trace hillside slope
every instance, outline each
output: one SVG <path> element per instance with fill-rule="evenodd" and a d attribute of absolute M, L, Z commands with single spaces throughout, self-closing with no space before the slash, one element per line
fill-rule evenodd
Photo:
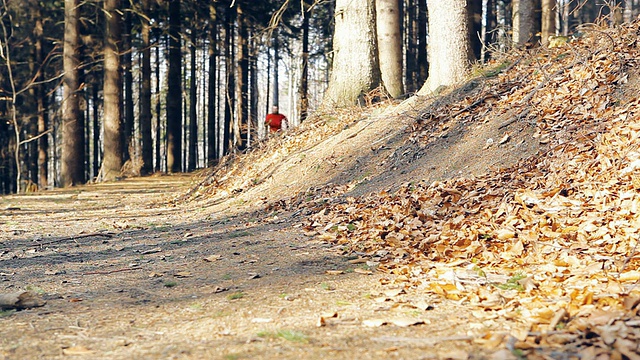
<path fill-rule="evenodd" d="M 344 252 L 364 256 L 379 269 L 396 275 L 395 285 L 476 305 L 478 319 L 513 318 L 514 327 L 487 339 L 487 343 L 505 340 L 510 351 L 529 356 L 558 353 L 594 357 L 603 352 L 633 358 L 639 356 L 634 344 L 640 341 L 637 313 L 640 296 L 637 252 L 640 199 L 640 152 L 637 147 L 640 128 L 637 63 L 639 26 L 638 22 L 612 29 L 584 28 L 581 36 L 562 47 L 510 55 L 461 87 L 432 98 L 413 98 L 400 104 L 381 104 L 360 110 L 326 111 L 295 131 L 264 143 L 251 153 L 231 161 L 203 176 L 201 184 L 190 195 L 212 203 L 234 195 L 242 204 L 301 209 L 310 216 L 305 231 L 342 247 Z"/>

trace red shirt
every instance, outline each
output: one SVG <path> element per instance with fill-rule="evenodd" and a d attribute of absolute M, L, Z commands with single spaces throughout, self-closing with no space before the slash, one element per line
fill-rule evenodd
<path fill-rule="evenodd" d="M 276 132 L 280 130 L 282 126 L 282 122 L 286 120 L 285 116 L 279 113 L 271 113 L 266 116 L 265 124 L 266 123 L 269 127 L 271 132 Z"/>

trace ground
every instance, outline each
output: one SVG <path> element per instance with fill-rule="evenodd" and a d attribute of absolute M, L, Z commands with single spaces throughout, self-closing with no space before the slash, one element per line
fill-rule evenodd
<path fill-rule="evenodd" d="M 367 264 L 344 256 L 334 246 L 305 235 L 300 226 L 300 215 L 288 212 L 255 213 L 241 210 L 231 214 L 195 204 L 167 207 L 167 201 L 186 191 L 191 182 L 189 176 L 157 176 L 27 195 L 1 197 L 3 225 L 0 270 L 0 293 L 28 289 L 39 293 L 48 302 L 43 307 L 7 313 L 0 319 L 0 359 L 56 358 L 127 359 L 135 358 L 308 359 L 318 358 L 436 358 L 447 354 L 459 357 L 474 349 L 471 339 L 479 335 L 485 326 L 473 320 L 470 310 L 454 302 L 428 295 L 407 293 L 399 287 L 382 285 L 392 281 L 387 275 L 364 270 Z M 421 323 L 413 326 L 365 326 L 362 322 L 378 320 Z"/>
<path fill-rule="evenodd" d="M 255 144 L 250 151 L 225 158 L 216 166 L 191 175 L 154 176 L 33 193 L 0 197 L 0 294 L 28 290 L 47 301 L 42 307 L 0 312 L 0 359 L 62 358 L 297 359 L 541 358 L 635 358 L 640 337 L 637 238 L 640 227 L 640 158 L 635 141 L 640 137 L 640 100 L 636 68 L 638 23 L 594 31 L 560 49 L 538 49 L 495 61 L 461 85 L 431 96 L 378 102 L 364 108 L 322 109 L 298 128 Z"/>

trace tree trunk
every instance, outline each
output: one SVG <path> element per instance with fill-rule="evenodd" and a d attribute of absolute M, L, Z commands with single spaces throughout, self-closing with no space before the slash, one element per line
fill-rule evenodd
<path fill-rule="evenodd" d="M 624 4 L 624 8 L 623 17 L 624 22 L 631 22 L 633 18 L 633 1 L 631 0 L 625 0 Z"/>
<path fill-rule="evenodd" d="M 541 5 L 542 10 L 541 21 L 541 41 L 544 46 L 549 42 L 549 37 L 555 35 L 556 30 L 555 26 L 556 4 L 556 0 L 542 0 Z"/>
<path fill-rule="evenodd" d="M 235 8 L 227 9 L 226 15 L 225 34 L 225 47 L 226 93 L 224 117 L 223 142 L 223 153 L 224 155 L 228 154 L 233 146 L 231 135 L 232 130 L 231 125 L 235 103 L 235 87 L 234 64 L 233 60 L 235 56 L 233 51 L 234 45 L 234 38 L 233 33 L 234 29 L 233 25 L 235 20 L 234 12 Z"/>
<path fill-rule="evenodd" d="M 378 87 L 381 82 L 376 32 L 375 9 L 375 0 L 337 0 L 335 14 L 334 50 L 333 67 L 328 88 L 325 94 L 325 102 L 331 105 L 341 106 L 352 105 L 364 94 Z"/>
<path fill-rule="evenodd" d="M 400 21 L 399 0 L 376 0 L 376 16 L 378 47 L 381 75 L 383 83 L 386 89 L 394 99 L 404 94 L 403 77 L 403 66 L 402 41 Z"/>
<path fill-rule="evenodd" d="M 79 5 L 77 0 L 65 0 L 65 15 L 64 44 L 63 48 L 64 56 L 63 65 L 64 69 L 62 115 L 62 132 L 63 140 L 61 164 L 61 176 L 62 186 L 71 186 L 84 183 L 84 130 L 79 106 L 80 98 L 80 76 L 79 49 L 80 45 L 79 26 Z"/>
<path fill-rule="evenodd" d="M 248 63 L 248 46 L 247 23 L 244 7 L 244 1 L 238 0 L 236 3 L 236 23 L 238 24 L 237 43 L 237 68 L 236 72 L 237 76 L 236 87 L 237 97 L 235 122 L 234 131 L 234 142 L 240 150 L 246 149 L 248 145 L 248 74 L 249 70 Z"/>
<path fill-rule="evenodd" d="M 47 130 L 46 93 L 46 87 L 43 82 L 44 78 L 44 70 L 41 69 L 36 79 L 38 83 L 34 88 L 35 93 L 37 133 L 40 137 L 37 141 L 37 167 L 36 172 L 37 176 L 32 179 L 37 183 L 39 188 L 44 189 L 48 187 L 48 136 L 44 134 Z M 40 7 L 36 6 L 34 9 L 35 13 L 34 15 L 35 19 L 34 34 L 35 39 L 34 46 L 35 61 L 38 66 L 43 63 L 44 58 L 43 41 L 43 22 Z"/>
<path fill-rule="evenodd" d="M 104 0 L 104 12 L 107 16 L 105 37 L 104 64 L 104 127 L 104 153 L 102 166 L 99 177 L 99 181 L 111 181 L 119 177 L 123 163 L 123 129 L 121 115 L 121 93 L 122 77 L 120 69 L 120 26 L 121 22 L 120 15 L 120 0 Z"/>
<path fill-rule="evenodd" d="M 273 67 L 274 71 L 273 78 L 273 94 L 272 105 L 276 106 L 279 105 L 279 63 L 280 59 L 279 50 L 279 42 L 278 35 L 277 31 L 274 31 L 274 36 L 272 40 L 273 45 L 274 57 L 274 62 Z M 269 111 L 270 107 L 266 110 Z"/>
<path fill-rule="evenodd" d="M 99 89 L 97 84 L 92 85 L 92 106 L 93 112 L 92 116 L 93 138 L 92 137 L 93 145 L 93 160 L 92 158 L 93 165 L 92 167 L 94 171 L 92 178 L 98 177 L 98 171 L 100 160 L 99 133 L 100 135 L 99 114 Z"/>
<path fill-rule="evenodd" d="M 163 165 L 163 159 L 161 150 L 163 147 L 161 146 L 164 142 L 162 138 L 162 134 L 161 127 L 162 127 L 161 114 L 162 103 L 160 89 L 161 78 L 160 67 L 161 60 L 160 57 L 160 47 L 162 39 L 161 33 L 159 31 L 156 35 L 155 62 L 155 72 L 156 86 L 155 90 L 156 98 L 156 110 L 155 149 L 155 171 L 158 172 L 162 171 Z"/>
<path fill-rule="evenodd" d="M 537 1 L 531 0 L 513 0 L 512 4 L 513 6 L 513 42 L 520 46 L 530 46 L 536 42 L 536 35 L 537 31 L 536 27 L 535 16 L 536 5 Z"/>
<path fill-rule="evenodd" d="M 469 27 L 470 32 L 469 35 L 473 58 L 474 60 L 478 60 L 481 56 L 482 46 L 481 40 L 482 24 L 482 0 L 476 0 L 474 1 L 468 1 L 468 5 Z"/>
<path fill-rule="evenodd" d="M 188 158 L 188 164 L 187 171 L 192 171 L 196 169 L 197 165 L 197 141 L 198 135 L 197 118 L 197 95 L 196 68 L 197 64 L 196 51 L 196 44 L 197 40 L 195 26 L 191 30 L 190 61 L 189 112 L 189 128 L 188 147 L 189 151 Z"/>
<path fill-rule="evenodd" d="M 209 58 L 209 75 L 208 84 L 207 123 L 207 163 L 212 164 L 218 157 L 218 145 L 217 118 L 216 113 L 217 109 L 216 105 L 217 91 L 216 61 L 217 57 L 217 12 L 214 4 L 210 4 L 209 32 L 209 46 L 208 50 Z"/>
<path fill-rule="evenodd" d="M 419 92 L 420 96 L 434 92 L 441 86 L 449 86 L 460 82 L 465 78 L 470 68 L 471 52 L 469 40 L 468 20 L 466 0 L 452 0 L 448 1 L 428 1 L 430 48 L 429 77 Z"/>
<path fill-rule="evenodd" d="M 141 152 L 143 164 L 140 174 L 145 175 L 153 172 L 153 148 L 151 132 L 151 123 L 152 119 L 151 106 L 151 58 L 150 25 L 147 18 L 141 17 L 142 27 L 141 31 L 142 45 L 141 83 L 140 100 L 140 115 L 139 115 L 141 143 Z M 141 0 L 143 15 L 149 14 L 150 10 L 149 0 Z"/>
<path fill-rule="evenodd" d="M 298 90 L 298 110 L 300 122 L 304 121 L 308 115 L 308 107 L 309 103 L 308 98 L 309 56 L 309 18 L 311 15 L 310 3 L 309 5 L 307 0 L 300 3 L 303 5 L 302 14 L 301 36 L 302 48 L 301 60 L 300 68 L 301 66 L 300 82 Z"/>
<path fill-rule="evenodd" d="M 122 53 L 122 65 L 124 76 L 124 110 L 123 153 L 123 162 L 125 162 L 135 155 L 131 153 L 133 137 L 135 116 L 134 117 L 133 86 L 132 59 L 132 15 L 131 11 L 126 11 L 124 18 L 124 33 L 122 37 L 122 48 L 119 53 Z"/>
<path fill-rule="evenodd" d="M 166 106 L 167 116 L 167 172 L 180 172 L 182 168 L 181 156 L 182 152 L 182 87 L 181 80 L 182 58 L 180 34 L 181 28 L 181 21 L 180 0 L 169 0 L 169 58 L 168 81 L 168 89 Z"/>
<path fill-rule="evenodd" d="M 418 28 L 417 35 L 418 39 L 417 44 L 417 61 L 418 73 L 417 80 L 418 84 L 423 84 L 426 80 L 428 76 L 427 40 L 427 27 L 428 23 L 427 14 L 427 4 L 426 0 L 418 0 L 418 16 L 417 20 Z"/>

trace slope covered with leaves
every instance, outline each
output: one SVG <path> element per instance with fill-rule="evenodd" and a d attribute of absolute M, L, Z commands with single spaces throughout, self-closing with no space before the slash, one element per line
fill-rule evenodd
<path fill-rule="evenodd" d="M 589 358 L 612 353 L 628 358 L 639 358 L 640 322 L 637 316 L 640 291 L 636 286 L 640 276 L 637 247 L 640 224 L 640 112 L 636 69 L 640 56 L 638 22 L 613 29 L 585 28 L 581 36 L 559 48 L 539 50 L 535 53 L 515 56 L 504 65 L 509 67 L 472 96 L 458 102 L 435 104 L 423 111 L 410 132 L 410 142 L 425 149 L 434 138 L 434 131 L 452 123 L 482 123 L 487 115 L 502 117 L 504 126 L 525 121 L 536 127 L 531 136 L 544 146 L 541 151 L 513 166 L 473 177 L 454 177 L 433 182 L 415 181 L 406 183 L 397 191 L 350 198 L 325 208 L 311 217 L 307 230 L 319 232 L 322 239 L 344 245 L 345 251 L 365 256 L 379 264 L 377 268 L 397 275 L 395 281 L 407 287 L 478 305 L 477 317 L 489 322 L 496 317 L 513 318 L 513 328 L 482 340 L 490 345 L 506 339 L 510 351 L 531 356 L 574 353 Z M 505 133 L 502 138 L 487 142 L 487 147 L 514 141 L 514 134 Z"/>

